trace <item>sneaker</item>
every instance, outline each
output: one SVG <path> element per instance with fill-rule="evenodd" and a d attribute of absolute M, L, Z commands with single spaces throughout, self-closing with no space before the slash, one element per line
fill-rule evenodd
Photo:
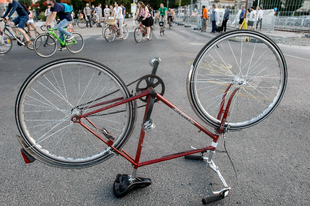
<path fill-rule="evenodd" d="M 57 50 L 60 51 L 62 51 L 66 49 L 66 47 L 61 47 Z"/>
<path fill-rule="evenodd" d="M 28 41 L 26 41 L 25 46 L 26 47 L 28 47 L 31 42 L 30 40 Z"/>
<path fill-rule="evenodd" d="M 71 36 L 67 36 L 66 38 L 66 42 L 70 42 L 74 37 L 72 34 Z"/>

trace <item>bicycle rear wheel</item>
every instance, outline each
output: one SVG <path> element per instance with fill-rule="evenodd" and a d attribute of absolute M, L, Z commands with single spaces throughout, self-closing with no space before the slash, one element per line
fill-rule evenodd
<path fill-rule="evenodd" d="M 34 50 L 36 53 L 37 54 L 42 57 L 49 57 L 51 56 L 56 52 L 57 48 L 56 40 L 53 37 L 48 34 L 41 34 L 35 39 L 34 44 Z"/>
<path fill-rule="evenodd" d="M 99 163 L 110 158 L 114 154 L 109 146 L 79 124 L 71 122 L 72 116 L 88 113 L 112 104 L 123 99 L 129 98 L 130 94 L 124 82 L 109 68 L 99 63 L 85 59 L 77 58 L 70 58 L 53 61 L 42 66 L 32 73 L 23 84 L 19 92 L 16 100 L 15 111 L 16 123 L 21 134 L 20 142 L 25 150 L 37 159 L 49 165 L 65 168 L 81 168 L 91 166 Z M 101 137 L 107 141 L 113 136 L 115 138 L 113 146 L 119 149 L 126 143 L 134 127 L 136 106 L 135 102 L 130 102 L 87 116 L 87 118 L 81 118 L 81 122 L 91 129 Z M 103 102 L 107 103 L 101 106 L 93 106 Z"/>
<path fill-rule="evenodd" d="M 134 31 L 134 38 L 137 43 L 141 42 L 142 40 L 142 36 L 143 38 L 142 33 L 142 32 L 140 28 L 141 27 L 137 27 Z"/>
<path fill-rule="evenodd" d="M 127 39 L 129 34 L 127 26 L 123 26 L 123 38 L 124 40 Z"/>
<path fill-rule="evenodd" d="M 83 17 L 83 19 L 79 19 L 77 22 L 78 27 L 82 29 L 84 29 L 86 26 L 86 21 Z"/>
<path fill-rule="evenodd" d="M 66 46 L 68 50 L 72 53 L 77 53 L 81 51 L 83 49 L 84 45 L 84 41 L 82 35 L 78 33 L 74 32 L 71 34 L 75 37 L 70 41 L 72 42 L 68 42 Z"/>
<path fill-rule="evenodd" d="M 0 37 L 0 54 L 4 54 L 8 53 L 11 49 L 13 45 L 12 40 L 7 34 L 3 32 L 2 36 L 1 34 Z"/>
<path fill-rule="evenodd" d="M 216 37 L 207 44 L 200 52 L 197 56 L 191 68 L 188 76 L 187 85 L 188 96 L 193 109 L 201 119 L 215 127 L 219 127 L 221 119 L 218 115 L 223 97 L 228 102 L 231 93 L 237 88 L 239 89 L 233 97 L 228 116 L 226 126 L 229 125 L 228 129 L 234 130 L 246 128 L 255 125 L 272 113 L 283 97 L 287 82 L 287 67 L 284 56 L 278 46 L 268 37 L 258 32 L 243 30 L 235 30 Z"/>
<path fill-rule="evenodd" d="M 27 48 L 31 50 L 34 50 L 34 42 L 36 38 L 40 35 L 37 31 L 33 30 L 31 30 L 27 32 L 28 35 L 31 42 L 28 46 Z M 37 42 L 37 46 L 41 46 L 39 45 L 43 42 Z"/>
<path fill-rule="evenodd" d="M 116 36 L 115 30 L 112 26 L 108 26 L 110 27 L 105 28 L 104 33 L 104 38 L 105 38 L 107 42 L 113 42 L 115 40 Z"/>

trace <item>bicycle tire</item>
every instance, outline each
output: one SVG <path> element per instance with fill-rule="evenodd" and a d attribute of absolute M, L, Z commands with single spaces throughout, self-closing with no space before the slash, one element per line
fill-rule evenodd
<path fill-rule="evenodd" d="M 287 82 L 287 66 L 284 56 L 278 46 L 269 37 L 257 32 L 245 30 L 235 30 L 216 37 L 204 46 L 196 57 L 189 72 L 187 82 L 187 89 L 188 97 L 192 107 L 198 116 L 205 122 L 216 128 L 220 127 L 221 119 L 218 114 L 222 99 L 225 93 L 226 104 L 231 93 L 237 88 L 239 89 L 233 98 L 229 111 L 229 115 L 225 126 L 231 130 L 237 130 L 247 128 L 260 122 L 270 115 L 280 102 L 284 94 Z M 232 87 L 226 92 L 226 90 L 231 83 Z"/>
<path fill-rule="evenodd" d="M 124 40 L 128 38 L 129 34 L 127 26 L 124 26 L 123 29 L 123 38 Z"/>
<path fill-rule="evenodd" d="M 86 21 L 83 17 L 83 19 L 79 19 L 77 22 L 78 27 L 82 29 L 84 29 L 86 26 Z"/>
<path fill-rule="evenodd" d="M 92 166 L 108 159 L 114 155 L 110 147 L 79 124 L 71 121 L 72 117 L 77 114 L 92 112 L 100 107 L 89 108 L 100 102 L 109 101 L 105 106 L 111 105 L 113 99 L 125 99 L 131 97 L 126 85 L 117 74 L 107 67 L 102 64 L 87 59 L 77 58 L 68 58 L 53 61 L 42 66 L 36 70 L 25 80 L 18 93 L 15 106 L 15 113 L 16 123 L 21 136 L 19 140 L 22 146 L 27 152 L 40 161 L 49 165 L 64 168 L 82 168 Z M 113 146 L 119 150 L 128 140 L 134 128 L 136 113 L 136 102 L 129 102 L 113 108 L 88 116 L 88 121 L 81 117 L 82 122 L 107 141 L 109 140 L 103 133 L 108 134 L 112 134 L 115 138 Z"/>
<path fill-rule="evenodd" d="M 106 27 L 104 33 L 104 37 L 107 42 L 109 42 L 109 43 L 114 41 L 116 37 L 116 33 L 114 27 L 110 26 L 108 27 Z"/>
<path fill-rule="evenodd" d="M 140 28 L 141 27 L 137 27 L 134 31 L 134 38 L 137 43 L 140 43 L 142 40 L 142 32 Z"/>
<path fill-rule="evenodd" d="M 149 40 L 153 39 L 152 38 L 152 31 L 150 30 Z"/>
<path fill-rule="evenodd" d="M 4 31 L 2 35 L 0 35 L 0 54 L 5 54 L 9 52 L 12 48 L 13 44 L 12 40 L 9 35 L 7 35 Z"/>
<path fill-rule="evenodd" d="M 72 53 L 78 53 L 83 49 L 84 45 L 84 40 L 81 34 L 77 33 L 78 32 L 74 32 L 71 34 L 75 36 L 74 37 L 72 40 L 75 44 L 72 44 L 66 45 L 67 49 Z"/>
<path fill-rule="evenodd" d="M 34 44 L 35 38 L 36 38 L 41 34 L 35 30 L 31 30 L 27 32 L 27 34 L 31 42 L 27 47 L 28 49 L 33 50 L 34 50 Z M 36 43 L 39 44 L 39 42 Z"/>
<path fill-rule="evenodd" d="M 48 34 L 41 34 L 35 39 L 34 44 L 35 48 L 34 49 L 35 53 L 40 56 L 46 58 L 51 56 L 56 52 L 57 48 L 56 40 L 50 35 Z"/>

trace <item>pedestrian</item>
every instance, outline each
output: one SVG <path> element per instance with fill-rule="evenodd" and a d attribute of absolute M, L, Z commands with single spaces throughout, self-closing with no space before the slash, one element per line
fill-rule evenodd
<path fill-rule="evenodd" d="M 97 23 L 97 27 L 102 27 L 101 24 L 102 12 L 101 3 L 99 3 L 97 7 L 95 9 L 93 14 L 97 15 L 96 16 Z"/>
<path fill-rule="evenodd" d="M 86 3 L 86 7 L 84 9 L 84 13 L 86 22 L 86 26 L 88 29 L 88 23 L 90 26 L 90 28 L 92 28 L 91 21 L 91 10 L 89 6 L 89 3 Z"/>
<path fill-rule="evenodd" d="M 119 39 L 123 39 L 123 28 L 122 30 L 123 25 L 123 21 L 122 8 L 121 9 L 120 4 L 117 0 L 115 3 L 114 12 L 114 17 L 117 21 L 118 20 L 120 32 L 120 36 Z M 117 22 L 116 20 L 115 25 L 117 28 Z"/>
<path fill-rule="evenodd" d="M 30 13 L 29 16 L 29 21 L 28 19 L 27 23 L 28 33 L 30 34 L 28 34 L 31 39 L 35 39 L 33 38 L 37 37 L 37 32 L 36 27 L 35 27 L 33 18 L 34 18 L 33 12 L 31 10 L 31 6 L 26 6 L 28 9 Z M 35 32 L 33 33 L 35 33 L 35 37 L 32 37 L 31 34 L 30 30 L 30 26 L 32 27 Z"/>
<path fill-rule="evenodd" d="M 252 8 L 249 10 L 251 10 L 249 19 L 248 24 L 250 30 L 254 30 L 254 24 L 256 16 L 256 12 L 254 7 L 250 7 Z"/>
<path fill-rule="evenodd" d="M 264 13 L 260 6 L 259 7 L 258 16 L 258 20 L 256 26 L 256 30 L 258 27 L 259 24 L 260 26 L 260 31 L 262 29 L 262 25 L 263 13 Z"/>
<path fill-rule="evenodd" d="M 239 16 L 239 30 L 240 28 L 243 23 L 245 16 L 245 10 L 243 4 L 241 7 L 241 12 Z"/>
<path fill-rule="evenodd" d="M 229 11 L 228 4 L 224 4 L 226 5 L 224 6 L 225 10 L 223 19 L 221 33 L 226 32 L 227 22 L 229 19 L 230 9 Z"/>
<path fill-rule="evenodd" d="M 204 4 L 202 7 L 202 25 L 201 32 L 206 32 L 207 26 L 208 12 L 208 11 L 205 6 Z"/>
<path fill-rule="evenodd" d="M 212 7 L 211 21 L 212 23 L 212 31 L 209 33 L 215 33 L 216 31 L 216 17 L 215 4 L 213 4 Z"/>

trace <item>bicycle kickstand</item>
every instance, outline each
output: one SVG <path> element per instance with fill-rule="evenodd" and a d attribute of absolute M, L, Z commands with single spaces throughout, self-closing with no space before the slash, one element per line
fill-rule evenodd
<path fill-rule="evenodd" d="M 205 205 L 222 199 L 226 197 L 228 194 L 231 188 L 230 186 L 229 188 L 225 180 L 221 174 L 218 168 L 213 161 L 212 158 L 215 152 L 216 151 L 210 151 L 209 157 L 204 157 L 202 153 L 202 155 L 191 155 L 185 156 L 185 159 L 197 160 L 201 160 L 206 161 L 207 165 L 207 169 L 208 167 L 210 168 L 215 172 L 217 173 L 224 186 L 224 188 L 219 191 L 212 191 L 214 195 L 207 197 L 202 199 L 202 203 Z M 197 149 L 195 148 L 191 147 L 194 149 Z"/>

